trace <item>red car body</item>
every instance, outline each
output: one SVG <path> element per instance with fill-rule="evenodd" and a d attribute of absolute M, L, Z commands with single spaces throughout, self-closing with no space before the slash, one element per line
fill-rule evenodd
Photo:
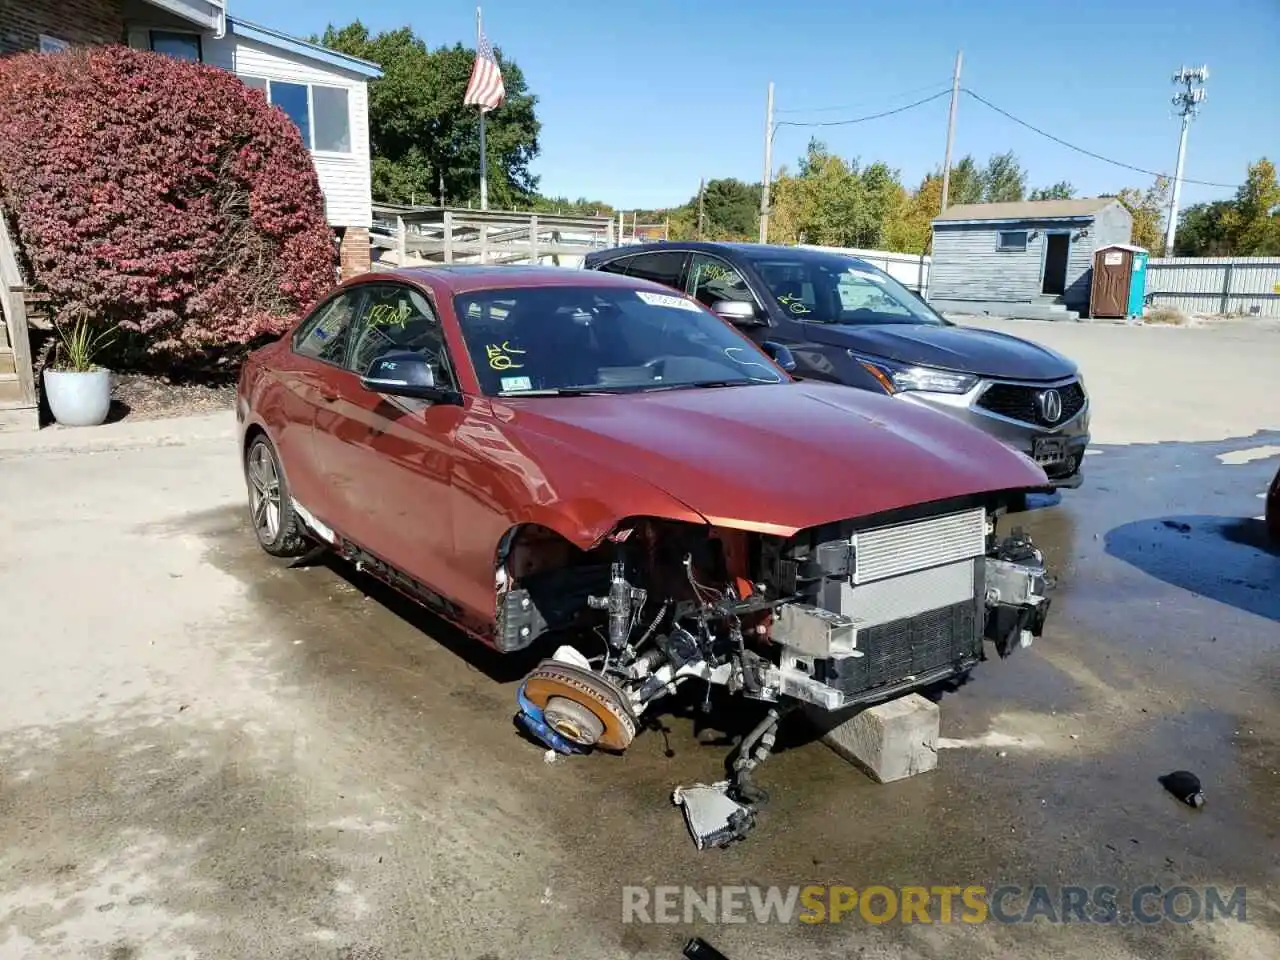
<path fill-rule="evenodd" d="M 415 268 L 360 276 L 338 287 L 339 292 L 369 285 L 395 285 L 417 292 L 435 312 L 459 390 L 451 402 L 415 403 L 369 390 L 354 371 L 299 353 L 290 334 L 252 354 L 243 367 L 236 406 L 244 451 L 264 437 L 274 449 L 290 501 L 297 505 L 302 535 L 326 543 L 444 614 L 478 638 L 504 651 L 523 647 L 530 632 L 507 600 L 512 585 L 562 561 L 588 570 L 590 558 L 618 550 L 631 530 L 649 524 L 655 558 L 671 529 L 718 536 L 735 600 L 716 608 L 763 638 L 787 591 L 745 599 L 760 587 L 759 550 L 775 551 L 807 531 L 838 523 L 859 527 L 964 509 L 999 514 L 1002 503 L 1048 482 L 1035 463 L 976 429 L 932 410 L 845 386 L 792 381 L 762 349 L 698 304 L 699 323 L 719 323 L 778 383 L 769 386 L 572 396 L 487 396 L 455 308 L 455 297 L 478 291 L 560 286 L 624 293 L 672 291 L 640 279 L 558 268 Z M 978 614 L 977 641 L 929 668 L 935 677 L 968 668 L 982 655 L 982 580 L 976 596 Z M 904 676 L 878 680 L 878 697 L 928 680 L 905 647 Z M 681 574 L 677 558 L 668 569 L 673 598 L 695 580 L 689 555 Z M 999 628 L 1028 642 L 1028 618 L 1020 613 Z M 644 589 L 618 586 L 620 566 L 613 562 L 614 598 L 643 597 Z M 639 666 L 610 680 L 612 691 L 644 677 Z M 642 709 L 642 694 L 629 687 L 631 702 L 619 711 Z M 988 553 L 987 584 L 1004 567 Z M 705 588 L 694 584 L 692 594 L 705 601 Z M 605 609 L 605 600 L 592 596 L 592 609 Z M 1038 634 L 1044 608 L 1030 623 Z M 1040 600 L 1022 598 L 1023 613 Z M 658 576 L 646 588 L 658 598 Z"/>

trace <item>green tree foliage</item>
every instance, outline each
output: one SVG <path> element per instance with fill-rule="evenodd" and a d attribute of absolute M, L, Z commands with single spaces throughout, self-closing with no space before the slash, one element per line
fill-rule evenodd
<path fill-rule="evenodd" d="M 849 163 L 830 152 L 824 143 L 813 139 L 794 176 L 783 169 L 774 183 L 771 196 L 772 207 L 771 238 L 783 242 L 799 242 L 860 248 L 876 248 L 886 243 L 887 226 L 902 217 L 910 197 L 901 183 L 899 172 L 878 161 L 864 168 L 856 159 Z"/>
<path fill-rule="evenodd" d="M 1076 191 L 1072 184 L 1066 181 L 1060 181 L 1051 186 L 1032 189 L 1028 199 L 1032 201 L 1055 200 L 1065 200 L 1074 199 Z"/>
<path fill-rule="evenodd" d="M 948 188 L 948 206 L 983 202 L 984 192 L 984 171 L 971 156 L 967 155 L 952 166 Z"/>
<path fill-rule="evenodd" d="M 462 103 L 474 59 L 475 51 L 460 44 L 431 50 L 408 26 L 374 35 L 359 20 L 340 29 L 330 25 L 319 40 L 325 47 L 378 63 L 384 76 L 369 83 L 369 117 L 374 198 L 386 202 L 440 203 L 442 183 L 445 202 L 454 206 L 479 199 L 479 111 Z M 538 153 L 540 125 L 535 116 L 536 97 L 529 93 L 521 68 L 495 49 L 503 74 L 507 100 L 485 116 L 489 199 L 493 207 L 529 206 L 538 183 L 529 166 Z"/>
<path fill-rule="evenodd" d="M 1154 256 L 1162 256 L 1164 251 L 1164 219 L 1169 200 L 1170 180 L 1166 177 L 1157 177 L 1154 183 L 1144 191 L 1136 188 L 1124 188 L 1115 196 L 1126 208 L 1133 218 L 1132 243 L 1145 248 Z"/>
<path fill-rule="evenodd" d="M 981 179 L 983 194 L 983 201 L 989 203 L 1022 201 L 1026 193 L 1027 175 L 1012 151 L 992 156 L 982 172 Z"/>
<path fill-rule="evenodd" d="M 1245 183 L 1238 189 L 1235 199 L 1223 214 L 1221 222 L 1232 256 L 1267 256 L 1280 254 L 1280 185 L 1274 164 L 1265 157 L 1248 167 Z"/>
<path fill-rule="evenodd" d="M 1280 185 L 1274 164 L 1265 157 L 1248 166 L 1245 182 L 1238 188 L 1234 199 L 1193 205 L 1181 211 L 1174 252 L 1179 256 L 1272 256 L 1280 254 Z"/>
<path fill-rule="evenodd" d="M 1227 256 L 1231 254 L 1231 248 L 1223 221 L 1225 214 L 1234 207 L 1230 200 L 1191 205 L 1181 211 L 1175 241 L 1174 256 Z"/>

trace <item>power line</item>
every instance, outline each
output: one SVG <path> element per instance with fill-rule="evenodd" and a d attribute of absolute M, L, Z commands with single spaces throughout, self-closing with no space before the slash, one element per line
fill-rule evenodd
<path fill-rule="evenodd" d="M 1162 177 L 1173 181 L 1169 174 L 1143 168 L 1110 158 L 1071 143 L 1017 117 L 992 103 L 968 88 L 963 88 L 963 92 L 998 113 L 1032 131 L 1074 151 L 1109 164 L 1154 177 Z M 1239 184 L 1226 184 L 1183 178 L 1180 182 L 1226 189 L 1238 189 Z"/>
<path fill-rule="evenodd" d="M 806 108 L 775 109 L 776 114 L 818 113 L 844 111 L 864 106 L 872 101 L 862 100 L 856 102 L 833 106 Z M 894 100 L 918 94 L 924 91 L 935 91 L 944 86 L 949 88 L 951 81 L 940 81 L 902 91 L 881 99 Z"/>
<path fill-rule="evenodd" d="M 939 91 L 930 96 L 900 107 L 870 115 L 840 120 L 828 121 L 780 121 L 773 125 L 775 129 L 785 126 L 804 127 L 825 127 L 851 125 L 890 116 L 910 110 L 939 99 L 950 94 L 950 88 Z"/>

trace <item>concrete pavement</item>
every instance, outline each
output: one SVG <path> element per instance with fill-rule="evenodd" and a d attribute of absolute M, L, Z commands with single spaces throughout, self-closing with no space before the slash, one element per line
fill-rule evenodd
<path fill-rule="evenodd" d="M 697 931 L 731 957 L 1084 958 L 1276 958 L 1280 945 L 1280 560 L 1250 520 L 1276 463 L 1280 407 L 1273 401 L 1280 337 L 1264 332 L 1008 324 L 1080 358 L 1093 394 L 1099 447 L 1082 490 L 1036 501 L 1025 519 L 1061 580 L 1047 637 L 1008 661 L 982 664 L 971 683 L 943 698 L 939 769 L 921 777 L 878 786 L 819 744 L 792 739 L 760 772 L 773 797 L 748 842 L 723 853 L 696 853 L 668 796 L 672 785 L 719 776 L 724 749 L 686 715 L 667 715 L 624 755 L 547 763 L 511 726 L 518 667 L 481 654 L 450 629 L 337 564 L 293 570 L 261 555 L 248 528 L 230 415 L 43 435 L 31 446 L 0 437 L 0 608 L 6 616 L 0 649 L 0 958 L 148 958 L 677 957 L 685 936 Z M 623 885 L 813 884 L 1113 884 L 1125 892 L 1149 883 L 1248 887 L 1248 921 L 1140 926 L 867 923 L 855 916 L 838 925 L 622 924 Z M 1176 805 L 1153 778 L 1183 765 L 1204 777 L 1210 805 L 1198 812 Z"/>

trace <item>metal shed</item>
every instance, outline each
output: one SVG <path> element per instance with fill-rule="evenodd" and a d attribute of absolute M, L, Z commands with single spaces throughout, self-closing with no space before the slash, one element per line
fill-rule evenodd
<path fill-rule="evenodd" d="M 1075 319 L 1088 308 L 1094 252 L 1101 246 L 1130 243 L 1133 219 L 1125 207 L 1115 198 L 1086 198 L 1082 199 L 960 205 L 951 207 L 933 221 L 933 246 L 928 298 L 936 308 L 961 312 L 1052 319 Z"/>

